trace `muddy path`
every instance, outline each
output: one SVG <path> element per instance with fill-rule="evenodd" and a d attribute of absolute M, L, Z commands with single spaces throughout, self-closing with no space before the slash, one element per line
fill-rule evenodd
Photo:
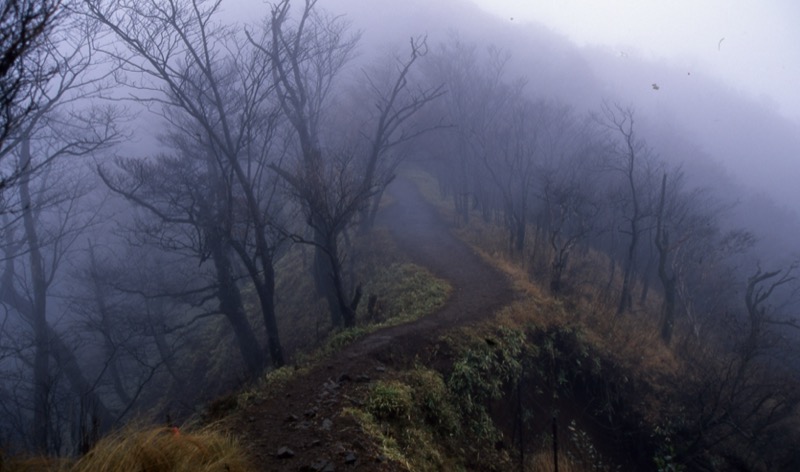
<path fill-rule="evenodd" d="M 250 405 L 236 413 L 230 420 L 236 435 L 247 445 L 258 464 L 259 470 L 393 470 L 360 432 L 354 423 L 338 416 L 342 408 L 352 403 L 352 390 L 364 387 L 369 381 L 381 378 L 394 368 L 407 365 L 445 330 L 485 318 L 513 300 L 511 285 L 505 276 L 482 260 L 471 248 L 454 236 L 435 208 L 423 198 L 414 182 L 399 177 L 387 190 L 394 202 L 380 213 L 378 224 L 387 226 L 400 249 L 413 262 L 426 268 L 452 285 L 452 292 L 446 304 L 436 313 L 414 322 L 377 331 L 350 345 L 308 373 L 293 378 L 283 391 L 283 395 Z"/>
<path fill-rule="evenodd" d="M 454 236 L 435 208 L 422 197 L 414 182 L 404 178 L 398 178 L 388 190 L 395 202 L 385 209 L 380 216 L 378 223 L 387 227 L 400 250 L 416 264 L 425 267 L 438 277 L 449 282 L 453 290 L 446 304 L 438 312 L 418 321 L 376 332 L 345 350 L 345 355 L 362 355 L 386 346 L 391 342 L 399 354 L 412 355 L 420 342 L 427 342 L 441 330 L 478 320 L 496 311 L 509 302 L 512 296 L 512 291 L 506 276 L 485 262 L 466 244 Z"/>

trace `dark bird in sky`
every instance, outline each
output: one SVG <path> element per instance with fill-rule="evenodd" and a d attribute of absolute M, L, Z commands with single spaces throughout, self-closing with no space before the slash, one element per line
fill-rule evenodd
<path fill-rule="evenodd" d="M 657 83 L 653 83 L 652 86 L 653 90 L 659 90 L 660 88 Z"/>
<path fill-rule="evenodd" d="M 722 43 L 725 39 L 725 37 L 723 37 L 719 40 L 718 45 L 718 50 L 721 50 L 721 45 Z"/>

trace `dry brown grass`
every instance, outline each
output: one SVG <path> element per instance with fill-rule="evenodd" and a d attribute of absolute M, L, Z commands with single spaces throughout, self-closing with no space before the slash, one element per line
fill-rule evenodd
<path fill-rule="evenodd" d="M 499 316 L 503 322 L 518 326 L 533 323 L 541 327 L 573 325 L 581 329 L 587 342 L 604 355 L 652 386 L 673 384 L 668 379 L 675 379 L 681 371 L 680 361 L 672 350 L 661 341 L 659 334 L 659 316 L 661 300 L 656 289 L 651 289 L 644 303 L 636 305 L 634 311 L 620 316 L 615 315 L 617 293 L 621 284 L 621 268 L 617 267 L 617 275 L 611 282 L 607 293 L 610 262 L 607 255 L 591 249 L 574 251 L 570 265 L 580 268 L 573 284 L 563 299 L 555 299 L 546 287 L 549 280 L 539 272 L 545 272 L 550 255 L 546 246 L 535 257 L 529 248 L 522 255 L 509 252 L 508 235 L 503 227 L 483 221 L 478 213 L 473 212 L 470 224 L 457 229 L 456 234 L 475 249 L 486 261 L 509 276 L 515 290 L 521 297 L 502 311 Z M 415 180 L 425 196 L 451 221 L 455 216 L 451 202 L 440 197 L 434 178 L 419 169 L 406 170 L 407 176 Z M 531 227 L 528 234 L 533 236 L 535 228 Z"/>
<path fill-rule="evenodd" d="M 212 428 L 206 428 L 190 432 L 182 432 L 176 429 L 163 427 L 157 428 L 141 428 L 129 427 L 105 437 L 87 454 L 76 461 L 61 459 L 35 458 L 12 460 L 0 468 L 1 472 L 125 472 L 136 471 L 159 472 L 165 471 L 176 472 L 236 472 L 253 470 L 243 450 L 233 438 Z"/>

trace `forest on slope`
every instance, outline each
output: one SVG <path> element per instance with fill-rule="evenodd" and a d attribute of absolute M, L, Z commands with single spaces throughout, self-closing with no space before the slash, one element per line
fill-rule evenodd
<path fill-rule="evenodd" d="M 2 187 L 0 367 L 0 444 L 5 450 L 57 454 L 85 452 L 99 435 L 140 416 L 185 418 L 214 396 L 294 360 L 299 348 L 318 345 L 329 333 L 365 322 L 384 298 L 375 261 L 386 236 L 375 224 L 401 163 L 412 162 L 435 177 L 439 191 L 453 206 L 456 226 L 489 225 L 503 230 L 501 251 L 554 299 L 574 302 L 588 296 L 606 320 L 650 319 L 660 345 L 676 355 L 705 355 L 694 405 L 704 425 L 674 425 L 698 441 L 683 453 L 695 468 L 708 440 L 757 448 L 785 432 L 797 406 L 797 214 L 789 207 L 797 189 L 782 165 L 799 150 L 797 124 L 701 76 L 671 87 L 672 68 L 633 59 L 618 67 L 609 53 L 576 49 L 560 37 L 535 26 L 509 28 L 462 2 L 442 2 L 419 9 L 285 1 L 255 11 L 247 23 L 236 22 L 226 2 L 119 0 L 54 1 L 12 0 L 2 12 Z M 794 461 L 791 449 L 774 461 Z"/>

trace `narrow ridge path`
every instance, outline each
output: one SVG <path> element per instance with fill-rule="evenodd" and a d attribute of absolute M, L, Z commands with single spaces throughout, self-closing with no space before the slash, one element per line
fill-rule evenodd
<path fill-rule="evenodd" d="M 291 379 L 282 390 L 283 395 L 247 405 L 226 420 L 231 430 L 249 448 L 259 470 L 269 471 L 300 470 L 316 471 L 335 470 L 362 471 L 395 470 L 394 466 L 383 459 L 354 421 L 340 416 L 342 408 L 353 405 L 352 392 L 372 380 L 379 379 L 394 367 L 410 362 L 446 330 L 485 318 L 512 301 L 514 294 L 507 277 L 488 264 L 466 244 L 453 235 L 434 207 L 424 199 L 415 183 L 405 178 L 397 178 L 387 190 L 394 202 L 380 212 L 378 224 L 387 226 L 400 249 L 414 263 L 426 268 L 438 277 L 447 280 L 452 287 L 451 295 L 443 307 L 435 313 L 419 320 L 402 325 L 383 329 L 366 336 L 340 351 L 309 372 Z"/>
<path fill-rule="evenodd" d="M 400 249 L 412 262 L 429 270 L 436 276 L 447 281 L 452 287 L 452 292 L 445 305 L 437 312 L 418 321 L 375 332 L 346 349 L 343 354 L 361 355 L 392 342 L 398 348 L 396 341 L 403 341 L 408 347 L 407 355 L 412 355 L 419 341 L 428 341 L 441 330 L 479 320 L 495 312 L 511 301 L 513 292 L 506 276 L 483 260 L 473 249 L 456 237 L 434 207 L 423 197 L 413 181 L 400 177 L 393 182 L 388 191 L 395 201 L 381 213 L 377 223 L 386 226 Z"/>

